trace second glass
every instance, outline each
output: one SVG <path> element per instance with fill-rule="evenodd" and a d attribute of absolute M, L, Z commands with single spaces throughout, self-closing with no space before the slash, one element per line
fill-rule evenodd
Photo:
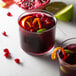
<path fill-rule="evenodd" d="M 71 50 L 72 51 L 72 55 L 71 53 L 69 57 L 65 57 L 65 60 L 63 57 L 62 53 L 58 52 L 57 55 L 58 53 L 58 57 L 60 65 L 60 76 L 76 76 L 76 38 L 72 38 L 65 40 L 60 46 L 64 48 L 64 50 L 67 49 L 67 50 Z M 61 59 L 61 57 L 62 57 L 62 58 Z"/>

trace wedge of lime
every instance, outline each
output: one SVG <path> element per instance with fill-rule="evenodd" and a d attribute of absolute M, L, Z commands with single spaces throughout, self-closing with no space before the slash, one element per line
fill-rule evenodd
<path fill-rule="evenodd" d="M 65 49 L 63 50 L 68 54 L 72 54 L 73 52 L 71 50 Z"/>
<path fill-rule="evenodd" d="M 73 4 L 71 4 L 67 6 L 55 14 L 55 17 L 59 20 L 65 21 L 66 22 L 71 21 L 73 17 L 73 13 L 74 9 L 73 8 Z"/>
<path fill-rule="evenodd" d="M 65 73 L 67 73 L 67 71 L 62 67 L 64 66 L 60 66 L 60 70 Z"/>
<path fill-rule="evenodd" d="M 47 30 L 44 28 L 41 29 L 40 28 L 37 32 L 37 33 L 41 33 Z"/>
<path fill-rule="evenodd" d="M 54 14 L 61 10 L 62 9 L 67 6 L 66 3 L 62 2 L 52 2 L 46 6 L 45 9 L 50 12 Z"/>

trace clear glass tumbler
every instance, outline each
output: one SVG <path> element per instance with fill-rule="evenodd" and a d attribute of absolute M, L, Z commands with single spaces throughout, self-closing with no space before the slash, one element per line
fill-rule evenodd
<path fill-rule="evenodd" d="M 24 29 L 20 26 L 20 23 L 19 25 L 19 29 L 21 42 L 21 46 L 24 51 L 29 53 L 30 54 L 38 55 L 42 55 L 49 52 L 54 46 L 55 44 L 55 37 L 56 23 L 56 19 L 51 13 L 43 11 L 39 11 L 41 12 L 26 12 L 20 15 L 18 19 L 18 23 L 19 22 L 21 18 L 27 15 L 37 13 L 44 14 L 48 15 L 54 19 L 55 23 L 55 25 L 51 28 L 47 30 L 42 33 L 32 32 L 30 32 Z"/>
<path fill-rule="evenodd" d="M 71 50 L 73 52 L 73 56 L 70 56 L 70 58 L 68 58 L 66 61 L 61 58 L 61 56 L 60 56 L 60 52 L 57 52 L 59 63 L 60 64 L 60 76 L 76 76 L 76 38 L 70 38 L 70 39 L 68 39 L 61 43 L 61 45 L 60 46 L 63 47 L 64 49 L 68 49 Z M 73 59 L 72 57 L 74 57 Z M 66 61 L 67 61 L 67 62 Z"/>

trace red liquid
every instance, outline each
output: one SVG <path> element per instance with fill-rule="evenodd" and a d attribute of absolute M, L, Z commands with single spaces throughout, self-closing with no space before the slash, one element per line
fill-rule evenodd
<path fill-rule="evenodd" d="M 19 21 L 18 21 L 20 26 L 24 29 L 28 31 L 33 32 L 37 32 L 38 29 L 39 31 L 39 26 L 37 21 L 33 26 L 33 22 L 35 18 L 40 18 L 41 28 L 46 28 L 47 30 L 51 28 L 55 25 L 55 21 L 54 18 L 49 16 L 50 15 L 46 15 L 43 13 L 44 14 L 37 13 L 33 13 L 35 14 L 29 14 L 20 18 Z M 32 16 L 32 18 L 30 18 L 27 20 L 31 25 L 31 27 L 28 26 L 26 22 L 24 25 L 25 25 L 24 27 L 22 23 L 23 19 L 24 19 L 29 16 Z M 31 30 L 32 30 L 33 31 L 31 31 Z"/>
<path fill-rule="evenodd" d="M 24 17 L 28 16 L 28 15 L 24 16 L 18 20 L 20 21 L 19 22 L 20 28 L 19 28 L 21 40 L 21 45 L 23 50 L 29 53 L 38 55 L 46 53 L 48 51 L 54 46 L 55 42 L 55 26 L 54 28 L 55 24 L 55 19 L 54 21 L 53 17 L 48 16 L 42 13 L 41 14 L 39 13 L 35 13 L 33 14 L 28 14 L 31 16 L 33 16 L 32 20 L 31 18 L 31 22 L 32 22 L 34 18 L 40 18 L 41 22 L 42 28 L 46 28 L 47 30 L 41 34 L 39 34 L 38 35 L 37 30 L 39 30 L 39 27 L 37 23 L 36 24 L 35 26 L 30 28 L 26 25 L 25 24 L 26 28 L 22 27 L 21 21 L 22 21 Z M 48 21 L 51 22 L 48 24 L 45 23 Z M 46 20 L 47 20 L 47 21 L 43 21 Z"/>
<path fill-rule="evenodd" d="M 72 51 L 74 53 L 72 54 L 67 58 L 66 57 L 65 62 L 71 65 L 76 65 L 76 44 L 72 44 L 67 46 L 63 49 L 68 49 Z M 74 67 L 67 67 L 70 65 L 67 66 L 63 64 L 61 64 L 61 67 L 66 71 L 63 71 L 60 67 L 60 76 L 76 76 L 76 66 Z M 64 57 L 62 56 L 60 52 L 61 59 L 62 58 Z"/>

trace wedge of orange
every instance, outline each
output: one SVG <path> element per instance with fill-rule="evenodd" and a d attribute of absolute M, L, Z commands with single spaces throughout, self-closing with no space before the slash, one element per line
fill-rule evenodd
<path fill-rule="evenodd" d="M 29 23 L 32 23 L 27 21 L 30 19 L 32 19 L 32 16 L 28 16 L 24 18 L 23 17 L 21 24 L 23 25 L 21 26 L 25 28 L 25 23 L 28 24 L 29 27 L 31 27 L 31 24 Z"/>
<path fill-rule="evenodd" d="M 0 6 L 3 8 L 5 8 L 14 3 L 14 1 L 12 0 L 0 0 Z"/>
<path fill-rule="evenodd" d="M 66 55 L 66 53 L 62 47 L 56 47 L 52 53 L 51 56 L 52 60 L 55 60 L 57 57 L 57 51 L 61 50 L 64 56 Z"/>

